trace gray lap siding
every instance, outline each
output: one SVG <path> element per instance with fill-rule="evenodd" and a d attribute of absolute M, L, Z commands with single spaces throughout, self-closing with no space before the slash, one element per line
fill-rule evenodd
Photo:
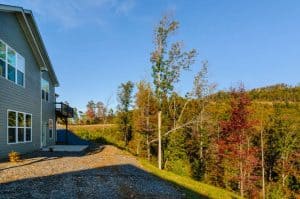
<path fill-rule="evenodd" d="M 49 87 L 50 91 L 49 96 L 49 100 L 48 102 L 44 100 L 42 102 L 43 106 L 42 108 L 42 112 L 43 124 L 47 123 L 47 124 L 49 123 L 49 119 L 52 119 L 53 121 L 53 138 L 51 139 L 49 135 L 49 127 L 47 127 L 46 138 L 47 138 L 46 141 L 47 145 L 51 145 L 55 144 L 56 140 L 55 121 L 55 110 L 54 106 L 55 98 L 55 90 L 53 85 L 47 72 L 45 74 L 45 71 L 42 75 L 43 79 L 47 80 L 49 83 Z"/>
<path fill-rule="evenodd" d="M 22 153 L 24 153 L 39 149 L 41 145 L 41 114 L 40 116 L 41 108 L 41 88 L 40 71 L 32 51 L 14 14 L 0 12 L 0 39 L 2 40 L 19 53 L 25 58 L 25 88 L 18 85 L 0 76 L 0 157 L 5 157 L 12 150 Z M 7 144 L 7 111 L 8 109 L 32 114 L 32 142 L 27 143 Z M 51 117 L 55 114 L 54 109 L 54 88 L 50 88 L 53 92 L 51 95 L 51 100 L 48 105 L 47 110 L 43 115 L 43 117 L 47 117 L 47 115 L 51 115 Z M 52 119 L 55 123 L 55 118 Z"/>

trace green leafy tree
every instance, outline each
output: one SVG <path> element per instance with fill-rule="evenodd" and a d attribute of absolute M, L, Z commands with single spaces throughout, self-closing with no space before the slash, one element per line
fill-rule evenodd
<path fill-rule="evenodd" d="M 118 109 L 118 120 L 119 128 L 123 134 L 125 145 L 127 146 L 129 141 L 130 141 L 132 134 L 132 127 L 131 114 L 130 110 L 132 101 L 132 96 L 134 85 L 131 81 L 127 81 L 129 82 L 123 83 L 119 86 L 118 95 L 118 102 L 119 100 Z"/>
<path fill-rule="evenodd" d="M 183 52 L 182 50 L 183 42 L 178 42 L 172 43 L 170 49 L 168 39 L 171 34 L 175 33 L 179 26 L 178 22 L 170 19 L 168 16 L 164 16 L 159 23 L 155 30 L 154 35 L 154 40 L 155 50 L 151 53 L 152 70 L 153 84 L 154 82 L 156 96 L 157 96 L 159 106 L 158 117 L 158 166 L 161 170 L 162 159 L 161 136 L 161 127 L 162 121 L 161 111 L 163 100 L 166 100 L 168 94 L 172 92 L 174 88 L 174 84 L 178 82 L 182 70 L 187 70 L 193 64 L 196 51 L 192 50 L 188 52 Z"/>
<path fill-rule="evenodd" d="M 299 175 L 299 170 L 296 165 L 299 165 L 299 152 L 300 140 L 299 142 L 300 134 L 299 129 L 297 129 L 296 123 L 283 112 L 282 107 L 285 105 L 275 104 L 274 107 L 274 114 L 270 116 L 270 121 L 266 131 L 266 166 L 268 178 L 269 182 L 280 182 L 282 187 L 286 189 L 288 185 L 288 177 L 297 176 L 297 172 Z"/>
<path fill-rule="evenodd" d="M 193 162 L 196 167 L 195 169 L 200 170 L 196 172 L 198 178 L 203 179 L 206 173 L 207 151 L 209 147 L 210 138 L 208 126 L 209 122 L 208 121 L 210 118 L 208 110 L 207 112 L 207 107 L 209 104 L 211 99 L 210 96 L 213 92 L 216 86 L 215 84 L 209 83 L 208 78 L 208 62 L 204 61 L 200 70 L 196 75 L 193 82 L 194 86 L 191 95 L 191 97 L 195 99 L 195 115 L 196 121 L 194 125 L 192 136 L 192 140 L 191 144 L 194 145 L 193 147 L 198 158 L 193 160 Z"/>

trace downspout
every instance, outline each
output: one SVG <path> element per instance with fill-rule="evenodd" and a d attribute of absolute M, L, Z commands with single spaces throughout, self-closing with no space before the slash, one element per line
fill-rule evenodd
<path fill-rule="evenodd" d="M 39 90 L 40 94 L 40 104 L 41 102 L 40 109 L 40 148 L 42 148 L 42 144 L 43 140 L 41 139 L 43 139 L 42 135 L 43 137 L 42 133 L 43 135 L 42 129 L 43 131 L 42 123 L 42 119 L 43 121 L 42 116 L 43 116 L 42 111 L 42 102 L 43 104 L 42 99 L 42 86 L 41 82 L 42 80 L 42 76 L 43 70 L 41 70 L 40 73 L 40 92 Z"/>

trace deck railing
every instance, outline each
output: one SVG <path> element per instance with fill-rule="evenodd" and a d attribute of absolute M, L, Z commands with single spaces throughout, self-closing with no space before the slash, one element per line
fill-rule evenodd
<path fill-rule="evenodd" d="M 73 108 L 66 104 L 62 102 L 58 102 L 60 103 L 56 103 L 56 113 L 59 117 L 72 118 L 74 116 L 74 112 Z"/>

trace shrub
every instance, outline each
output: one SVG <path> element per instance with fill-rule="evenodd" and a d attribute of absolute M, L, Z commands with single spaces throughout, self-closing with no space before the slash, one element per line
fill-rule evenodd
<path fill-rule="evenodd" d="M 20 162 L 21 161 L 20 154 L 18 152 L 12 151 L 8 154 L 9 160 L 11 162 L 15 162 L 13 163 L 17 162 Z"/>

